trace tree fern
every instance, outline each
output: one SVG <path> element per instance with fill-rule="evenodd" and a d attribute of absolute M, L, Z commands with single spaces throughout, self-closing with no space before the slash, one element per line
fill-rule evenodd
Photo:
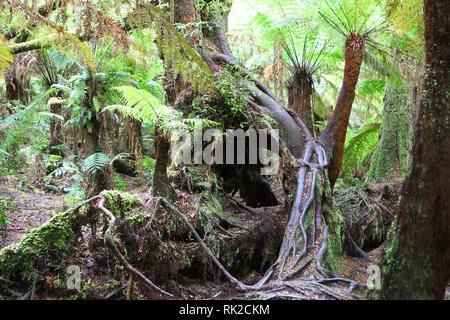
<path fill-rule="evenodd" d="M 380 123 L 372 123 L 367 125 L 366 125 L 348 140 L 345 149 L 343 160 L 342 170 L 344 175 L 348 175 L 359 169 L 362 163 L 373 150 L 377 143 L 378 132 L 380 127 Z"/>

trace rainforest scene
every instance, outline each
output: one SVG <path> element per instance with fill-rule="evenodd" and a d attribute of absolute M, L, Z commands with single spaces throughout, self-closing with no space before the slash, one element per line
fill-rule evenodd
<path fill-rule="evenodd" d="M 450 1 L 443 0 L 0 0 L 0 300 L 135 300 L 210 301 L 389 300 L 450 300 L 450 75 Z M 179 315 L 212 316 L 212 310 L 186 306 L 177 310 Z M 269 313 L 260 304 L 244 314 Z"/>

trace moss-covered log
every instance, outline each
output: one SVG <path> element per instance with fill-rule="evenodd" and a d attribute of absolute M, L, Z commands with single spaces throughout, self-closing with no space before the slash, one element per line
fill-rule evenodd
<path fill-rule="evenodd" d="M 53 257 L 70 252 L 73 248 L 71 244 L 76 241 L 81 234 L 81 227 L 86 224 L 89 220 L 88 210 L 87 206 L 81 206 L 55 215 L 46 223 L 27 234 L 19 243 L 15 243 L 4 248 L 0 252 L 0 274 L 5 276 L 12 277 L 18 276 L 27 279 L 31 278 L 33 270 L 38 269 L 45 264 L 45 260 Z"/>
<path fill-rule="evenodd" d="M 21 241 L 8 246 L 4 248 L 0 251 L 0 275 L 8 277 L 17 277 L 25 279 L 31 279 L 35 270 L 45 269 L 47 264 L 54 259 L 61 260 L 61 258 L 73 254 L 77 243 L 80 244 L 82 233 L 82 227 L 95 222 L 99 220 L 99 216 L 90 208 L 89 204 L 101 197 L 105 197 L 107 206 L 113 213 L 119 217 L 127 216 L 126 213 L 131 211 L 135 207 L 143 204 L 139 199 L 126 193 L 121 193 L 117 191 L 104 191 L 98 196 L 93 197 L 82 204 L 64 212 L 55 214 L 49 221 L 25 235 Z"/>

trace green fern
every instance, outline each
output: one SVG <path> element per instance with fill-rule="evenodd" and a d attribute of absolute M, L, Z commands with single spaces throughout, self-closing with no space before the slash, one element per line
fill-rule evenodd
<path fill-rule="evenodd" d="M 94 174 L 96 173 L 103 168 L 107 166 L 112 165 L 114 161 L 121 159 L 130 158 L 132 154 L 128 153 L 122 153 L 117 155 L 111 159 L 108 155 L 100 152 L 99 153 L 95 153 L 91 155 L 84 159 L 83 164 L 83 171 L 88 172 L 86 173 Z"/>
<path fill-rule="evenodd" d="M 139 121 L 158 121 L 159 123 L 167 121 L 167 119 L 172 119 L 177 116 L 177 112 L 173 109 L 164 104 L 156 97 L 148 91 L 143 89 L 138 89 L 131 86 L 121 86 L 112 88 L 119 92 L 120 96 L 126 105 L 110 105 L 104 109 L 112 112 L 117 111 L 125 115 L 133 118 Z"/>
<path fill-rule="evenodd" d="M 128 116 L 141 122 L 157 122 L 160 129 L 168 132 L 179 129 L 192 129 L 196 126 L 202 126 L 211 127 L 219 124 L 218 123 L 207 119 L 197 118 L 183 118 L 182 114 L 176 110 L 164 104 L 156 97 L 148 91 L 143 89 L 139 89 L 129 86 L 122 86 L 113 88 L 118 91 L 125 104 L 126 105 L 121 105 L 117 104 L 108 106 L 101 111 L 108 111 L 112 112 L 117 111 L 123 115 Z"/>
<path fill-rule="evenodd" d="M 14 57 L 13 56 L 8 49 L 6 45 L 2 42 L 0 42 L 0 73 L 9 68 L 10 64 L 10 63 L 14 61 Z"/>
<path fill-rule="evenodd" d="M 86 158 L 83 162 L 83 170 L 88 173 L 93 175 L 94 174 L 95 174 L 100 170 L 109 165 L 111 160 L 109 156 L 103 153 L 94 153 Z"/>
<path fill-rule="evenodd" d="M 176 73 L 181 72 L 185 80 L 189 82 L 193 87 L 199 91 L 210 91 L 214 90 L 215 86 L 212 73 L 207 65 L 196 51 L 192 47 L 178 30 L 169 21 L 161 8 L 149 4 L 146 8 L 147 17 L 153 22 L 155 22 L 158 29 L 159 36 L 156 40 L 160 51 L 164 56 L 166 67 L 170 64 Z"/>
<path fill-rule="evenodd" d="M 349 175 L 359 169 L 366 158 L 371 154 L 377 143 L 378 132 L 380 127 L 380 123 L 372 123 L 365 126 L 349 139 L 346 145 L 344 154 L 343 161 L 342 169 L 344 176 Z"/>

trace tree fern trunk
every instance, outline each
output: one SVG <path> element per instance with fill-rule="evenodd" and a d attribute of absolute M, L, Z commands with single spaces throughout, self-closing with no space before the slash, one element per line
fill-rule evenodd
<path fill-rule="evenodd" d="M 94 153 L 99 152 L 107 153 L 105 150 L 105 146 L 100 142 L 102 126 L 101 118 L 95 110 L 93 98 L 96 93 L 97 85 L 92 69 L 89 69 L 89 77 L 86 84 L 87 86 L 87 90 L 86 97 L 84 101 L 84 106 L 91 111 L 92 115 L 91 119 L 89 120 L 90 124 L 90 131 L 86 126 L 85 130 L 86 150 L 86 157 Z M 90 186 L 88 189 L 88 197 L 91 197 L 100 193 L 101 191 L 112 188 L 112 170 L 110 166 L 101 169 L 90 178 Z"/>
<path fill-rule="evenodd" d="M 313 91 L 313 81 L 310 75 L 308 75 L 304 70 L 295 69 L 290 80 L 288 88 L 288 106 L 296 112 L 314 136 L 314 122 L 312 106 L 311 99 Z"/>
<path fill-rule="evenodd" d="M 62 130 L 62 125 L 60 120 L 54 117 L 52 117 L 50 124 L 50 139 L 48 147 L 48 153 L 56 155 L 63 156 L 62 150 L 55 149 L 55 147 L 63 143 Z M 53 100 L 50 100 L 50 112 L 57 115 L 61 115 L 62 106 L 60 100 L 56 100 L 53 97 Z"/>
<path fill-rule="evenodd" d="M 155 141 L 156 147 L 156 161 L 154 171 L 152 188 L 151 189 L 151 194 L 154 196 L 163 197 L 167 199 L 173 199 L 173 192 L 169 181 L 167 175 L 167 166 L 169 165 L 170 161 L 169 155 L 170 143 L 166 135 L 161 134 L 156 137 Z"/>
<path fill-rule="evenodd" d="M 323 133 L 321 135 L 319 139 L 328 151 L 330 156 L 329 169 L 329 177 L 332 190 L 341 170 L 347 129 L 352 106 L 355 96 L 356 87 L 359 76 L 365 45 L 363 37 L 356 33 L 351 33 L 346 41 L 345 48 L 345 62 L 343 83 L 338 98 L 332 117 Z"/>

